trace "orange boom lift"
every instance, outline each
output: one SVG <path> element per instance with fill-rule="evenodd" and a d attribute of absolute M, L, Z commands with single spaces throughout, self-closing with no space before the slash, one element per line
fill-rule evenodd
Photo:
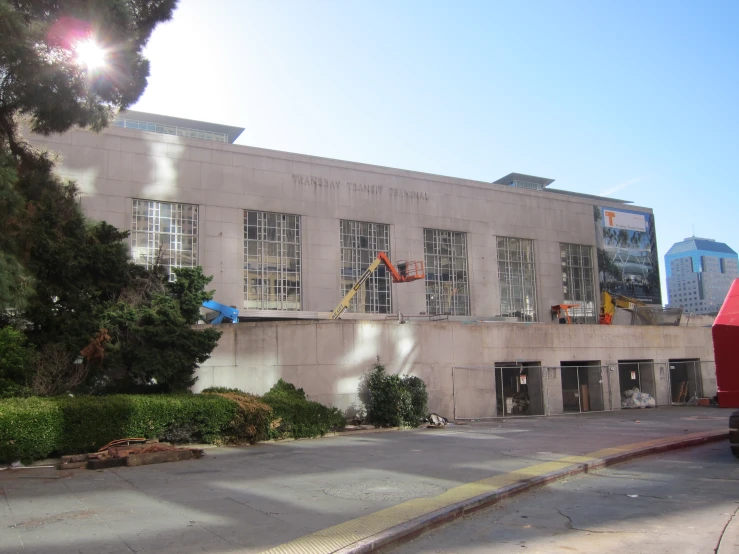
<path fill-rule="evenodd" d="M 393 283 L 404 283 L 414 281 L 425 277 L 424 262 L 420 261 L 399 261 L 396 268 L 384 252 L 380 252 L 364 273 L 344 297 L 337 307 L 332 311 L 330 319 L 339 319 L 343 313 L 348 307 L 351 300 L 365 282 L 381 264 L 385 265 L 391 273 Z"/>

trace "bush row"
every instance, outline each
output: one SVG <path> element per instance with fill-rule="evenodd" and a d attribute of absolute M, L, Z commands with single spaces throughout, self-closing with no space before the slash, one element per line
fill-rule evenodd
<path fill-rule="evenodd" d="M 40 459 L 55 454 L 69 454 L 95 451 L 112 440 L 131 437 L 156 438 L 178 442 L 196 442 L 215 443 L 222 439 L 230 428 L 238 408 L 233 401 L 214 395 L 117 395 L 101 397 L 14 398 L 0 401 L 0 462 Z"/>
<path fill-rule="evenodd" d="M 343 428 L 345 421 L 340 411 L 306 399 L 304 391 L 281 380 L 263 398 L 235 389 L 213 388 L 200 394 L 162 395 L 127 395 L 32 398 L 16 398 L 0 400 L 0 464 L 17 460 L 34 460 L 54 455 L 93 452 L 114 439 L 137 437 L 158 439 L 176 443 L 196 442 L 207 443 L 250 443 L 270 439 L 315 437 Z"/>
<path fill-rule="evenodd" d="M 233 427 L 234 438 L 251 442 L 268 439 L 303 438 L 322 436 L 329 432 L 343 428 L 346 422 L 343 413 L 337 408 L 329 407 L 307 399 L 304 390 L 280 379 L 264 396 L 258 397 L 237 389 L 218 387 L 206 388 L 203 393 L 216 394 L 233 400 L 240 405 L 239 421 Z"/>

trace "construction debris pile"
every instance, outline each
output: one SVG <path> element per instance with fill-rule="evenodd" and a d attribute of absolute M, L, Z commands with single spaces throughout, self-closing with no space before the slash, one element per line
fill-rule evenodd
<path fill-rule="evenodd" d="M 161 443 L 156 439 L 129 438 L 113 441 L 94 453 L 66 456 L 62 456 L 62 460 L 57 469 L 72 469 L 85 468 L 93 470 L 124 466 L 137 466 L 199 458 L 203 457 L 203 450 L 194 448 L 179 448 L 167 443 Z"/>
<path fill-rule="evenodd" d="M 528 392 L 523 391 L 506 398 L 506 414 L 528 414 L 530 402 Z"/>
<path fill-rule="evenodd" d="M 621 404 L 622 408 L 645 408 L 656 407 L 656 401 L 650 394 L 642 392 L 636 387 L 634 388 L 623 392 Z"/>
<path fill-rule="evenodd" d="M 426 428 L 442 428 L 448 425 L 448 420 L 445 418 L 434 413 L 427 415 L 428 424 Z"/>

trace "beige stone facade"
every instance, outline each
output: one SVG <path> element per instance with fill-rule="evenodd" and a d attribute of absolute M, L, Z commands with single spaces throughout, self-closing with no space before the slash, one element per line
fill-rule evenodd
<path fill-rule="evenodd" d="M 419 376 L 426 382 L 429 394 L 429 409 L 449 417 L 479 418 L 496 416 L 497 400 L 493 367 L 499 363 L 541 364 L 543 405 L 545 414 L 563 413 L 562 364 L 577 362 L 594 366 L 589 372 L 591 392 L 599 388 L 603 397 L 589 409 L 620 409 L 622 388 L 619 384 L 619 361 L 645 360 L 643 381 L 650 380 L 651 392 L 659 405 L 670 405 L 679 385 L 670 382 L 670 360 L 701 359 L 699 385 L 703 396 L 712 397 L 717 393 L 710 328 L 532 324 L 439 322 L 400 324 L 396 321 L 308 321 L 302 322 L 258 322 L 219 326 L 224 333 L 217 349 L 199 371 L 195 391 L 212 386 L 234 387 L 257 393 L 264 393 L 281 378 L 303 388 L 312 399 L 344 409 L 357 402 L 359 378 L 380 358 L 389 372 Z"/>
<path fill-rule="evenodd" d="M 648 327 L 553 324 L 549 307 L 564 302 L 561 244 L 595 246 L 594 206 L 624 207 L 619 201 L 494 184 L 215 142 L 111 127 L 101 134 L 75 130 L 61 136 L 31 137 L 34 144 L 59 153 L 58 173 L 77 182 L 81 190 L 81 206 L 89 217 L 131 230 L 135 200 L 197 205 L 196 261 L 212 279 L 216 302 L 239 307 L 241 316 L 263 321 L 221 326 L 223 335 L 216 351 L 200 370 L 196 390 L 217 384 L 262 394 L 281 377 L 305 389 L 311 398 L 344 409 L 356 403 L 360 376 L 380 357 L 391 372 L 421 376 L 429 386 L 429 408 L 448 417 L 494 417 L 508 401 L 494 367 L 497 363 L 529 368 L 527 387 L 538 390 L 531 402 L 539 413 L 562 414 L 568 387 L 575 396 L 584 394 L 580 385 L 563 385 L 564 364 L 582 363 L 590 390 L 589 409 L 620 409 L 619 360 L 646 360 L 650 365 L 642 374 L 660 404 L 668 404 L 676 397 L 670 382 L 671 360 L 700 360 L 702 369 L 692 390 L 712 397 L 716 390 L 710 329 L 695 327 Z M 411 316 L 428 313 L 425 281 L 393 285 L 389 314 L 347 314 L 342 322 L 320 321 L 341 299 L 342 258 L 340 229 L 342 220 L 388 225 L 391 259 L 424 260 L 426 229 L 465 233 L 469 295 L 468 321 L 418 321 L 402 324 L 396 314 Z M 259 313 L 245 309 L 245 210 L 298 216 L 300 224 L 300 311 Z M 534 252 L 536 313 L 533 323 L 485 323 L 501 314 L 497 243 L 500 236 L 531 240 Z M 591 257 L 596 312 L 599 294 L 595 253 Z M 313 319 L 309 321 L 268 321 L 269 316 Z M 650 209 L 628 206 L 628 210 L 650 214 Z"/>
<path fill-rule="evenodd" d="M 244 210 L 259 210 L 300 216 L 302 255 L 301 281 L 302 311 L 330 312 L 341 298 L 340 219 L 389 224 L 391 259 L 424 260 L 424 229 L 466 232 L 470 314 L 474 316 L 496 316 L 501 314 L 495 237 L 512 237 L 533 240 L 535 257 L 537 321 L 551 323 L 549 307 L 563 301 L 560 243 L 595 246 L 593 205 L 610 206 L 609 201 L 434 175 L 203 140 L 197 140 L 111 127 L 101 134 L 75 130 L 61 136 L 33 137 L 33 143 L 59 153 L 58 173 L 77 182 L 82 191 L 81 204 L 88 217 L 106 221 L 122 229 L 131 229 L 133 198 L 199 205 L 199 237 L 198 262 L 213 279 L 217 302 L 244 308 Z M 392 285 L 392 313 L 419 314 L 427 312 L 424 282 Z M 629 206 L 630 210 L 652 213 L 649 209 Z"/>

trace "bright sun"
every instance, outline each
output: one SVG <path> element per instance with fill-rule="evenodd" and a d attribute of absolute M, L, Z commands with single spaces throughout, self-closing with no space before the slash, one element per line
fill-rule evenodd
<path fill-rule="evenodd" d="M 78 62 L 82 65 L 84 65 L 90 70 L 98 69 L 106 64 L 106 52 L 96 43 L 91 38 L 77 43 L 75 47 Z"/>

